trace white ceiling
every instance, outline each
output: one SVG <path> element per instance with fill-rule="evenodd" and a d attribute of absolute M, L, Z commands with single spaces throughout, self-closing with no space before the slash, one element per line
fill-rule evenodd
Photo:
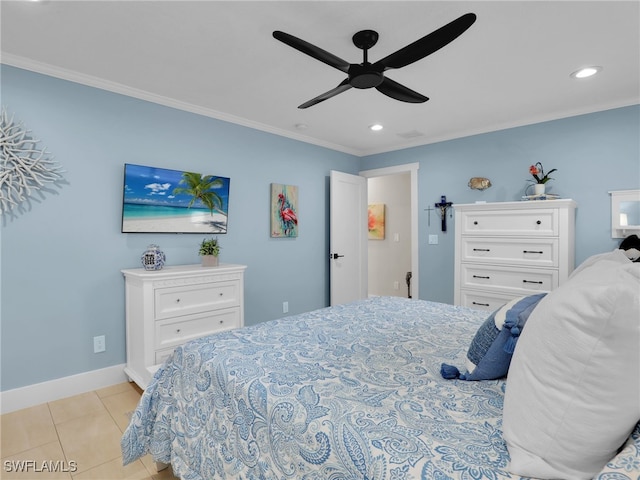
<path fill-rule="evenodd" d="M 206 115 L 360 156 L 378 153 L 521 125 L 640 103 L 640 1 L 631 1 L 267 1 L 2 1 L 0 5 L 2 63 L 27 69 Z M 361 29 L 375 29 L 380 35 L 378 44 L 369 51 L 369 60 L 374 62 L 468 12 L 476 13 L 477 21 L 467 32 L 439 51 L 402 69 L 386 71 L 386 76 L 431 98 L 424 104 L 408 104 L 391 99 L 372 89 L 353 89 L 303 111 L 296 106 L 335 87 L 346 75 L 272 38 L 272 31 L 281 30 L 303 39 L 352 63 L 362 62 L 362 51 L 354 46 L 350 37 Z M 574 80 L 569 73 L 589 64 L 603 66 L 602 73 L 589 79 Z M 386 127 L 380 132 L 370 132 L 367 127 L 379 121 Z"/>

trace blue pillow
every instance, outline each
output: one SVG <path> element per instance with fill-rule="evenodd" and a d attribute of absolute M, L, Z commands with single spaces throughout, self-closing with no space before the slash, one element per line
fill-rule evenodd
<path fill-rule="evenodd" d="M 476 333 L 467 353 L 466 373 L 462 373 L 454 366 L 442 364 L 441 369 L 441 374 L 445 379 L 478 380 L 486 380 L 502 378 L 507 375 L 512 356 L 520 333 L 524 327 L 529 316 L 538 303 L 547 293 L 543 293 L 515 299 L 499 308 L 486 319 Z"/>

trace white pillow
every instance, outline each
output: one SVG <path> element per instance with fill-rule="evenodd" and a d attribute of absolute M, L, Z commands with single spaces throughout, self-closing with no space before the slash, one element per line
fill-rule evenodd
<path fill-rule="evenodd" d="M 543 298 L 529 318 L 514 354 L 509 371 L 504 402 L 503 433 L 511 458 L 509 469 L 514 474 L 545 479 L 590 479 L 600 471 L 625 441 L 640 418 L 640 263 L 620 262 L 616 252 L 596 259 L 592 259 L 564 284 Z"/>
<path fill-rule="evenodd" d="M 611 252 L 593 255 L 580 264 L 571 274 L 568 278 L 571 278 L 575 276 L 585 269 L 597 263 L 601 263 L 600 267 L 602 268 L 604 264 L 600 262 L 610 262 L 610 264 L 618 264 L 627 265 L 630 260 L 626 255 L 623 250 L 616 249 Z"/>

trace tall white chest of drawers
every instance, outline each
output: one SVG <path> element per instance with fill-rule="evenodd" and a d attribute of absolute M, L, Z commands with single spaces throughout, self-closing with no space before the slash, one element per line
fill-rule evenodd
<path fill-rule="evenodd" d="M 157 369 L 176 347 L 190 340 L 214 333 L 244 326 L 244 271 L 246 267 L 242 265 L 222 264 L 217 267 L 203 267 L 199 265 L 170 266 L 157 271 L 149 271 L 142 269 L 130 269 L 122 270 L 125 280 L 126 310 L 126 346 L 127 360 L 125 374 L 144 390 Z"/>
<path fill-rule="evenodd" d="M 565 281 L 574 268 L 575 220 L 576 203 L 569 199 L 554 200 L 465 204 L 455 204 L 455 243 L 454 304 L 492 311 L 514 298 L 552 290 Z"/>

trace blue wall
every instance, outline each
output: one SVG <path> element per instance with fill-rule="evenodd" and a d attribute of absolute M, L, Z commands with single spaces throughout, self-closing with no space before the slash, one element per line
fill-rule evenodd
<path fill-rule="evenodd" d="M 420 249 L 420 298 L 448 302 L 453 300 L 453 221 L 449 233 L 441 234 L 435 211 L 428 226 L 426 208 L 445 194 L 454 202 L 518 200 L 527 184 L 529 165 L 540 160 L 546 168 L 557 168 L 551 191 L 578 201 L 576 260 L 616 247 L 617 242 L 610 238 L 609 190 L 640 188 L 640 108 L 636 106 L 360 158 L 258 131 L 2 65 L 2 105 L 26 125 L 64 168 L 65 184 L 31 201 L 25 211 L 1 219 L 1 390 L 7 390 L 125 362 L 123 268 L 139 267 L 139 257 L 149 243 L 158 243 L 166 253 L 168 264 L 198 263 L 199 235 L 120 234 L 123 163 L 134 163 L 212 173 L 232 178 L 228 234 L 220 236 L 223 262 L 248 264 L 246 275 L 246 324 L 251 324 L 281 316 L 282 301 L 289 301 L 290 314 L 318 308 L 328 304 L 328 174 L 331 169 L 352 172 L 419 161 Z M 269 238 L 269 183 L 297 184 L 300 188 L 300 236 L 294 240 Z M 495 186 L 483 192 L 471 191 L 466 185 L 471 176 L 488 176 Z M 107 352 L 93 354 L 92 336 L 107 335 Z M 439 245 L 427 245 L 427 234 L 440 234 Z"/>
<path fill-rule="evenodd" d="M 524 195 L 530 178 L 528 171 L 530 165 L 541 161 L 546 171 L 555 168 L 559 170 L 551 175 L 554 179 L 547 184 L 548 191 L 576 201 L 578 205 L 576 217 L 576 265 L 589 256 L 616 248 L 620 241 L 611 238 L 610 190 L 640 189 L 640 106 L 633 106 L 468 137 L 369 157 L 363 160 L 363 169 L 371 169 L 419 161 L 419 216 L 420 298 L 448 303 L 453 302 L 453 268 L 454 242 L 453 219 L 448 219 L 448 233 L 441 233 L 439 217 L 432 211 L 429 226 L 427 207 L 439 201 L 441 194 L 454 203 L 472 203 L 478 201 L 518 201 Z M 489 177 L 493 186 L 485 191 L 471 190 L 467 185 L 469 179 L 474 176 Z M 439 234 L 439 245 L 428 245 L 428 234 Z"/>
<path fill-rule="evenodd" d="M 2 391 L 125 362 L 123 268 L 140 268 L 140 256 L 150 242 L 159 244 L 167 256 L 167 264 L 199 263 L 197 249 L 203 235 L 147 234 L 120 234 L 123 169 L 124 162 L 215 174 L 231 178 L 229 218 L 229 234 L 219 236 L 222 262 L 248 264 L 245 283 L 245 324 L 251 324 L 282 316 L 282 301 L 288 301 L 290 315 L 328 305 L 328 177 L 330 169 L 358 173 L 359 158 L 255 130 L 2 65 L 2 105 L 38 137 L 64 169 L 65 185 L 31 202 L 25 212 L 2 218 L 1 385 Z M 299 185 L 300 230 L 297 239 L 271 239 L 269 223 L 270 182 Z M 106 334 L 107 352 L 93 354 L 92 336 Z"/>

